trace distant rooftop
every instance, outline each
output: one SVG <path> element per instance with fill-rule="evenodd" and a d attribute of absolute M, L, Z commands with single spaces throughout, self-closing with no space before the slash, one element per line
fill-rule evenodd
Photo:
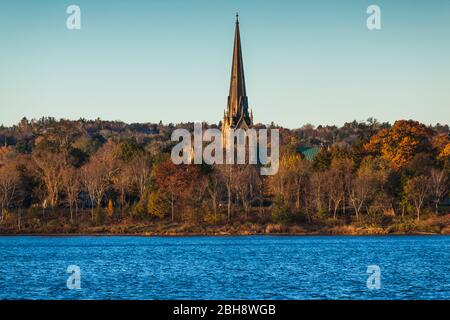
<path fill-rule="evenodd" d="M 300 153 L 304 155 L 307 160 L 312 161 L 313 161 L 317 154 L 320 152 L 321 148 L 322 147 L 299 147 L 298 150 Z"/>

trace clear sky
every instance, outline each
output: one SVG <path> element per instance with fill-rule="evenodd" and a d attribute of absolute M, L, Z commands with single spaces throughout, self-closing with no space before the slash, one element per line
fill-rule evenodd
<path fill-rule="evenodd" d="M 272 121 L 290 128 L 299 127 L 306 123 L 342 125 L 345 121 L 364 120 L 370 117 L 392 122 L 397 119 L 414 119 L 429 124 L 450 124 L 450 0 L 340 0 L 278 0 L 96 0 L 16 0 L 0 2 L 0 123 L 7 125 L 15 124 L 24 116 L 30 119 L 45 116 L 74 119 L 82 117 L 89 119 L 98 118 L 131 122 L 169 122 L 206 121 L 216 123 L 221 119 L 227 100 L 233 44 L 235 11 L 239 11 L 242 43 L 249 104 L 253 110 L 255 122 L 268 123 Z M 366 9 L 371 3 L 381 6 L 382 31 L 369 31 L 366 26 Z M 81 30 L 71 31 L 66 28 L 66 7 L 75 3 L 81 7 Z"/>

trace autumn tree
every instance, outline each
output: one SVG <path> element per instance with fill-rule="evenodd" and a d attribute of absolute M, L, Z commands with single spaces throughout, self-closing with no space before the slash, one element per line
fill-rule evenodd
<path fill-rule="evenodd" d="M 70 157 L 70 154 L 73 149 L 72 144 L 75 140 L 81 133 L 80 129 L 78 128 L 76 124 L 69 120 L 62 119 L 57 122 L 52 122 L 46 129 L 42 136 L 43 140 L 44 140 L 48 143 L 55 145 L 58 149 L 65 161 L 68 162 Z"/>
<path fill-rule="evenodd" d="M 130 190 L 132 186 L 134 177 L 132 168 L 131 164 L 123 161 L 118 162 L 118 168 L 116 172 L 112 177 L 111 180 L 114 188 L 118 194 L 118 201 L 120 208 L 120 214 L 123 215 L 123 210 L 127 203 L 127 194 Z"/>
<path fill-rule="evenodd" d="M 416 212 L 417 221 L 420 221 L 421 210 L 424 204 L 425 200 L 429 193 L 430 182 L 430 178 L 423 175 L 413 177 L 408 180 L 405 186 L 405 194 L 407 198 L 414 207 Z"/>
<path fill-rule="evenodd" d="M 312 173 L 311 178 L 310 191 L 309 195 L 310 199 L 309 203 L 310 207 L 308 219 L 311 221 L 313 211 L 310 211 L 315 209 L 315 214 L 323 215 L 326 211 L 326 205 L 328 196 L 327 191 L 327 182 L 326 175 L 325 171 L 316 171 Z"/>
<path fill-rule="evenodd" d="M 222 175 L 222 171 L 218 170 L 217 166 L 211 166 L 211 170 L 204 177 L 204 182 L 206 186 L 206 189 L 210 199 L 213 210 L 215 220 L 217 219 L 217 215 L 219 203 L 221 198 L 221 196 L 224 190 L 224 178 Z"/>
<path fill-rule="evenodd" d="M 438 157 L 437 157 L 439 161 L 443 163 L 443 167 L 449 174 L 450 172 L 450 143 L 447 143 L 439 152 Z"/>
<path fill-rule="evenodd" d="M 34 150 L 32 154 L 32 158 L 36 166 L 37 176 L 41 179 L 46 192 L 46 199 L 53 209 L 57 206 L 62 188 L 63 180 L 63 175 L 67 167 L 64 155 L 56 151 L 38 148 Z"/>
<path fill-rule="evenodd" d="M 13 161 L 10 161 L 0 166 L 0 191 L 1 213 L 1 220 L 3 220 L 5 209 L 8 209 L 14 198 L 18 192 L 18 189 L 20 181 L 20 176 Z"/>
<path fill-rule="evenodd" d="M 359 222 L 361 213 L 363 208 L 368 206 L 370 202 L 382 188 L 383 185 L 387 179 L 387 173 L 379 165 L 375 160 L 370 157 L 363 160 L 354 177 L 349 188 L 348 195 L 353 208 L 355 211 L 356 218 Z"/>
<path fill-rule="evenodd" d="M 449 134 L 450 133 L 446 132 L 444 133 L 438 134 L 433 137 L 432 142 L 433 147 L 436 155 L 436 159 L 443 164 L 444 167 L 450 164 L 450 139 Z"/>
<path fill-rule="evenodd" d="M 291 176 L 293 189 L 293 193 L 295 198 L 295 207 L 298 211 L 301 207 L 301 198 L 307 191 L 308 186 L 309 188 L 309 184 L 311 173 L 312 167 L 310 162 L 297 155 L 295 158 L 291 159 L 290 170 L 292 171 Z"/>
<path fill-rule="evenodd" d="M 345 199 L 348 188 L 349 189 L 351 182 L 351 178 L 353 166 L 354 165 L 352 160 L 347 158 L 343 158 L 341 159 L 333 159 L 329 169 L 326 176 L 328 189 L 327 187 L 329 197 L 331 201 L 333 208 L 333 218 L 336 219 L 337 213 L 340 206 L 345 207 Z"/>
<path fill-rule="evenodd" d="M 167 213 L 171 212 L 171 207 L 167 200 L 167 194 L 162 190 L 155 190 L 149 194 L 147 202 L 147 209 L 148 213 L 161 219 L 165 217 Z"/>
<path fill-rule="evenodd" d="M 110 141 L 101 147 L 90 159 L 88 163 L 81 168 L 81 175 L 82 181 L 91 201 L 91 217 L 94 221 L 94 212 L 95 206 L 100 209 L 101 203 L 106 192 L 110 185 L 112 177 L 117 170 L 116 163 L 114 158 L 115 144 Z"/>
<path fill-rule="evenodd" d="M 332 153 L 326 148 L 324 148 L 320 150 L 320 151 L 316 156 L 313 161 L 313 166 L 315 170 L 319 171 L 327 169 L 330 165 L 333 157 L 332 158 Z"/>
<path fill-rule="evenodd" d="M 439 154 L 439 158 L 444 159 L 449 159 L 450 157 L 450 143 L 444 146 L 442 150 L 441 150 Z"/>
<path fill-rule="evenodd" d="M 430 192 L 432 196 L 435 207 L 435 212 L 437 215 L 440 201 L 444 197 L 448 194 L 448 173 L 444 170 L 439 170 L 433 168 L 430 173 Z"/>
<path fill-rule="evenodd" d="M 260 176 L 255 165 L 236 165 L 232 181 L 232 188 L 237 197 L 242 205 L 243 210 L 244 209 L 245 216 L 247 219 L 251 208 L 251 205 L 258 193 L 258 191 Z"/>
<path fill-rule="evenodd" d="M 91 218 L 94 222 L 94 214 L 95 206 L 99 207 L 105 191 L 107 186 L 107 182 L 105 179 L 105 173 L 101 165 L 102 164 L 95 160 L 91 160 L 81 168 L 81 177 L 83 185 L 89 197 L 91 204 Z"/>
<path fill-rule="evenodd" d="M 232 211 L 233 195 L 233 181 L 234 165 L 228 164 L 223 164 L 225 165 L 220 165 L 219 169 L 223 179 L 226 190 L 227 206 L 227 221 L 230 222 L 231 220 Z"/>
<path fill-rule="evenodd" d="M 69 207 L 70 215 L 70 221 L 73 222 L 73 209 L 75 206 L 75 213 L 79 212 L 78 211 L 78 198 L 81 188 L 81 181 L 79 172 L 77 168 L 73 167 L 69 167 L 63 172 L 62 179 L 62 185 L 65 192 L 66 197 L 66 201 Z"/>
<path fill-rule="evenodd" d="M 143 153 L 132 160 L 131 166 L 132 182 L 138 193 L 140 201 L 145 201 L 145 196 L 149 186 L 152 167 L 152 163 L 151 159 L 149 155 L 145 153 Z"/>
<path fill-rule="evenodd" d="M 175 211 L 176 207 L 180 212 L 183 216 L 183 210 L 181 206 L 176 206 L 176 204 L 181 204 L 185 197 L 188 196 L 193 184 L 198 183 L 199 169 L 197 165 L 176 165 L 169 159 L 166 160 L 155 169 L 155 179 L 158 186 L 162 192 L 168 192 L 171 211 L 171 219 L 173 223 L 175 220 Z"/>
<path fill-rule="evenodd" d="M 289 191 L 291 181 L 290 176 L 291 178 L 291 165 L 290 156 L 283 156 L 280 160 L 279 165 L 279 169 L 277 174 L 269 176 L 268 181 L 269 179 L 269 184 L 270 190 L 273 195 L 277 197 L 279 203 L 286 204 L 291 193 Z"/>
<path fill-rule="evenodd" d="M 431 143 L 432 131 L 424 125 L 416 121 L 408 120 L 410 121 L 402 120 L 395 122 L 392 128 L 383 129 L 373 136 L 368 144 L 364 145 L 366 150 L 375 154 L 379 154 L 385 159 L 389 161 L 394 169 L 399 169 L 404 167 L 418 152 L 427 152 L 431 150 Z"/>
<path fill-rule="evenodd" d="M 269 177 L 269 184 L 272 191 L 277 197 L 277 202 L 283 201 L 284 205 L 292 208 L 294 207 L 298 212 L 300 210 L 302 197 L 308 187 L 312 167 L 310 162 L 302 158 L 301 155 L 294 153 L 290 153 L 281 158 L 279 170 L 277 174 Z"/>

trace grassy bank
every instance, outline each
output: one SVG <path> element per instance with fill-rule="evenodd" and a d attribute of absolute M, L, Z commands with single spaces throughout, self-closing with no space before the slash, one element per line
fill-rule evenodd
<path fill-rule="evenodd" d="M 394 219 L 387 225 L 362 222 L 345 223 L 341 221 L 328 220 L 311 223 L 289 223 L 285 224 L 269 222 L 265 223 L 248 221 L 231 223 L 173 223 L 169 221 L 136 221 L 136 219 L 123 219 L 119 221 L 106 222 L 99 225 L 86 220 L 75 223 L 71 223 L 65 219 L 55 219 L 45 222 L 37 220 L 19 224 L 3 223 L 0 227 L 0 234 L 4 235 L 25 234 L 52 234 L 59 235 L 63 234 L 122 235 L 174 236 L 189 235 L 214 235 L 218 236 L 231 235 L 268 235 L 273 234 L 296 235 L 379 235 L 412 234 L 450 234 L 450 214 L 435 216 L 431 216 L 419 222 L 413 219 L 399 217 Z"/>

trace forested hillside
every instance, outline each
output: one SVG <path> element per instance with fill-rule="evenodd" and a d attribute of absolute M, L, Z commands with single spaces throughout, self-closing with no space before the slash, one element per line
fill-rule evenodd
<path fill-rule="evenodd" d="M 128 124 L 116 121 L 88 120 L 69 121 L 46 118 L 31 121 L 25 119 L 11 127 L 0 126 L 0 197 L 1 205 L 0 228 L 1 233 L 22 232 L 69 233 L 90 232 L 166 234 L 179 233 L 309 233 L 370 233 L 449 232 L 449 203 L 450 145 L 448 124 L 429 127 L 414 121 L 398 121 L 391 125 L 374 120 L 346 123 L 343 127 L 306 125 L 298 129 L 285 129 L 272 124 L 266 127 L 280 129 L 280 170 L 275 176 L 261 176 L 255 165 L 174 165 L 170 159 L 170 151 L 174 143 L 170 141 L 171 132 L 176 128 L 193 129 L 193 123 L 181 124 L 144 123 Z M 302 151 L 310 147 L 321 148 L 313 158 L 306 157 Z"/>

